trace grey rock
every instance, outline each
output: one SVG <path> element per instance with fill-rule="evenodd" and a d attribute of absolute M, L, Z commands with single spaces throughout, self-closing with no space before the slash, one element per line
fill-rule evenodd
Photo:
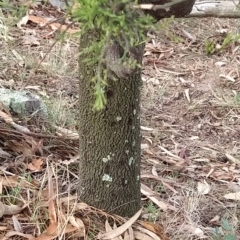
<path fill-rule="evenodd" d="M 5 106 L 11 111 L 20 115 L 27 116 L 33 115 L 37 117 L 39 117 L 43 119 L 46 119 L 48 115 L 46 106 L 39 96 L 38 96 L 27 91 L 16 91 L 8 89 L 2 88 L 0 88 L 0 102 Z"/>
<path fill-rule="evenodd" d="M 60 10 L 65 10 L 66 9 L 66 5 L 64 0 L 49 0 L 49 3 L 54 7 L 62 9 Z"/>
<path fill-rule="evenodd" d="M 53 7 L 58 8 L 62 10 L 66 10 L 66 4 L 65 0 L 49 0 L 49 2 Z M 73 0 L 67 0 L 68 5 L 71 6 L 74 2 Z"/>

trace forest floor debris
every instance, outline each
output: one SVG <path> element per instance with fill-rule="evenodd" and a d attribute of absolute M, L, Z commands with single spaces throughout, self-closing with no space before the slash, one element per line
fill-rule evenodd
<path fill-rule="evenodd" d="M 143 63 L 142 114 L 142 192 L 143 196 L 142 227 L 138 223 L 132 227 L 130 223 L 125 234 L 130 235 L 134 232 L 141 239 L 148 234 L 146 230 L 150 230 L 162 239 L 223 239 L 227 236 L 240 236 L 239 214 L 240 170 L 240 83 L 239 68 L 240 46 L 236 36 L 238 36 L 238 20 L 218 19 L 207 19 L 191 19 L 171 20 L 165 27 L 154 33 L 149 33 L 149 41 L 146 46 Z M 111 229 L 110 225 L 115 222 L 114 228 L 121 226 L 126 220 L 109 216 L 105 213 L 89 207 L 74 200 L 78 181 L 78 142 L 72 138 L 64 141 L 60 138 L 51 139 L 18 134 L 9 127 L 7 123 L 0 119 L 1 198 L 0 213 L 2 217 L 0 225 L 0 239 L 24 239 L 39 235 L 44 239 L 44 229 L 54 238 L 63 239 L 65 233 L 72 234 L 78 232 L 78 238 L 85 234 L 97 238 L 98 230 L 103 234 Z M 0 40 L 0 82 L 1 86 L 18 90 L 23 86 L 42 97 L 47 105 L 50 118 L 48 123 L 37 122 L 31 118 L 26 119 L 12 118 L 19 124 L 27 127 L 33 132 L 54 134 L 56 130 L 54 126 L 77 133 L 77 98 L 78 76 L 77 61 L 78 41 L 77 37 L 67 37 L 56 44 L 54 38 L 58 33 L 52 29 L 36 26 L 36 22 L 28 22 L 26 26 L 16 27 L 16 18 L 7 17 L 1 12 L 7 31 Z M 58 13 L 50 7 L 33 9 L 41 16 L 61 17 L 63 13 Z M 57 229 L 57 221 L 61 221 L 61 230 Z M 208 55 L 205 53 L 214 49 L 216 53 Z M 16 207 L 12 209 L 6 209 L 9 203 Z M 104 216 L 107 224 L 103 225 L 102 216 Z M 76 209 L 82 214 L 74 215 Z"/>

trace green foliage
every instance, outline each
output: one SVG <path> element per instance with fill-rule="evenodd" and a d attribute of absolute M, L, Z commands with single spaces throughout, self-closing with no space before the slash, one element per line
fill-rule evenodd
<path fill-rule="evenodd" d="M 23 6 L 23 4 L 18 6 L 14 5 L 11 1 L 6 0 L 2 0 L 1 2 L 0 0 L 0 7 L 1 9 L 6 11 L 7 12 L 11 12 L 11 15 L 17 17 L 18 19 L 21 18 L 26 15 L 26 13 L 28 9 L 28 7 L 27 6 Z"/>
<path fill-rule="evenodd" d="M 145 209 L 148 214 L 148 220 L 152 222 L 155 222 L 159 216 L 159 212 L 155 205 L 151 202 L 150 202 L 147 207 L 146 209 Z"/>
<path fill-rule="evenodd" d="M 104 94 L 104 85 L 107 85 L 106 81 L 105 81 L 100 77 L 102 76 L 98 76 L 92 79 L 94 80 L 92 81 L 96 82 L 95 87 L 94 96 L 95 94 L 95 102 L 93 108 L 97 110 L 99 110 L 103 109 L 107 102 L 107 100 Z M 102 77 L 106 78 L 107 74 L 106 74 Z"/>
<path fill-rule="evenodd" d="M 174 19 L 175 19 L 173 15 L 172 17 L 168 18 L 161 19 L 163 20 L 159 23 L 157 28 L 162 29 L 166 30 L 165 31 L 164 34 L 172 41 L 176 43 L 180 43 L 184 41 L 183 40 L 181 37 L 176 36 L 176 35 L 170 28 L 171 24 L 172 24 Z"/>
<path fill-rule="evenodd" d="M 6 201 L 10 203 L 11 204 L 16 204 L 17 201 L 21 195 L 23 189 L 22 185 L 22 181 L 20 177 L 19 182 L 19 184 L 15 187 L 13 187 L 9 192 L 6 188 L 6 192 L 5 195 L 2 196 L 5 196 Z M 32 178 L 30 174 L 23 173 L 23 178 L 27 180 L 29 183 L 32 182 Z"/>
<path fill-rule="evenodd" d="M 81 50 L 81 54 L 92 57 L 84 58 L 86 63 L 90 66 L 97 67 L 97 71 L 96 74 L 92 80 L 95 84 L 94 93 L 96 100 L 94 106 L 95 111 L 103 109 L 107 102 L 105 95 L 104 89 L 107 85 L 108 70 L 106 68 L 106 60 L 104 59 L 107 46 L 114 40 L 118 42 L 118 43 L 124 51 L 123 55 L 119 60 L 122 65 L 127 65 L 134 68 L 139 67 L 136 62 L 132 61 L 130 63 L 127 53 L 129 53 L 131 48 L 136 47 L 146 41 L 146 32 L 152 25 L 153 21 L 152 17 L 143 15 L 143 13 L 133 8 L 133 1 L 129 0 L 78 0 L 75 2 L 79 3 L 79 7 L 74 9 L 72 12 L 72 17 L 77 21 L 81 23 L 81 34 L 86 34 L 92 30 L 100 34 L 98 41 L 92 41 L 90 45 L 86 48 Z"/>
<path fill-rule="evenodd" d="M 15 204 L 16 202 L 16 200 L 19 196 L 21 192 L 21 189 L 23 189 L 19 186 L 17 186 L 13 188 L 8 194 L 9 197 L 8 200 L 11 204 Z"/>
<path fill-rule="evenodd" d="M 87 239 L 91 240 L 92 238 L 93 240 L 96 239 L 96 233 L 95 233 L 97 229 L 97 227 L 93 222 L 91 227 L 92 229 L 92 230 L 88 232 L 88 238 Z"/>
<path fill-rule="evenodd" d="M 230 46 L 232 44 L 236 42 L 240 39 L 240 34 L 234 35 L 236 34 L 230 33 L 225 37 L 225 38 L 221 46 L 221 50 L 223 50 Z"/>
<path fill-rule="evenodd" d="M 213 235 L 214 239 L 219 240 L 237 240 L 237 238 L 238 237 L 234 236 L 234 230 L 232 226 L 230 225 L 228 220 L 226 219 L 222 219 L 221 222 L 221 226 L 219 227 L 214 228 Z"/>
<path fill-rule="evenodd" d="M 216 41 L 212 39 L 208 39 L 204 42 L 205 50 L 206 54 L 212 54 L 224 51 L 225 50 L 233 44 L 235 44 L 240 38 L 240 34 L 234 35 L 236 34 L 230 33 L 228 33 L 224 38 L 221 44 L 221 45 L 218 46 L 217 41 Z"/>
<path fill-rule="evenodd" d="M 240 101 L 240 93 L 237 93 L 235 97 L 236 102 L 239 103 Z"/>
<path fill-rule="evenodd" d="M 167 29 L 169 29 L 170 25 L 173 23 L 174 17 L 173 15 L 172 17 L 163 19 L 159 24 L 160 28 Z"/>
<path fill-rule="evenodd" d="M 214 40 L 207 40 L 204 42 L 205 50 L 206 54 L 209 55 L 214 53 L 215 51 L 215 44 Z"/>

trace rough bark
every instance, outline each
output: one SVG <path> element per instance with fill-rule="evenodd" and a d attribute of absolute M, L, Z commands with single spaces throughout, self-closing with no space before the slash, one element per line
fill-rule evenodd
<path fill-rule="evenodd" d="M 80 116 L 79 120 L 80 124 L 80 183 L 79 194 L 81 200 L 95 207 L 124 216 L 132 216 L 140 207 L 140 125 L 139 106 L 140 96 L 141 74 L 139 69 L 130 76 L 113 81 L 110 77 L 108 80 L 108 86 L 106 89 L 107 105 L 103 111 L 93 111 L 92 109 L 95 99 L 93 95 L 93 89 L 94 83 L 90 81 L 95 74 L 95 67 L 86 65 L 82 60 L 86 57 L 92 56 L 82 56 L 79 60 L 80 75 L 79 88 Z M 90 32 L 81 36 L 80 47 L 85 48 L 93 41 L 99 40 L 100 34 Z M 142 58 L 143 53 L 143 48 L 139 53 Z"/>

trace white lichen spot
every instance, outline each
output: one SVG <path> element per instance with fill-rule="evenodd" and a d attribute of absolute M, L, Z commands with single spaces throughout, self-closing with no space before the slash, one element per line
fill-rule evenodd
<path fill-rule="evenodd" d="M 136 109 L 133 110 L 133 115 L 136 115 Z"/>
<path fill-rule="evenodd" d="M 135 126 L 132 126 L 133 131 L 135 128 Z"/>
<path fill-rule="evenodd" d="M 138 174 L 137 179 L 138 182 L 140 178 Z"/>
<path fill-rule="evenodd" d="M 125 142 L 126 143 L 130 142 L 126 139 Z"/>
<path fill-rule="evenodd" d="M 129 166 L 131 166 L 134 160 L 134 158 L 132 157 L 130 157 L 129 162 Z"/>
<path fill-rule="evenodd" d="M 122 117 L 121 116 L 117 116 L 116 119 L 117 123 L 118 122 L 122 120 Z"/>
<path fill-rule="evenodd" d="M 108 158 L 104 158 L 101 160 L 105 163 L 108 162 Z"/>
<path fill-rule="evenodd" d="M 111 159 L 110 155 L 107 155 L 107 157 L 102 159 L 103 162 L 105 163 L 111 160 Z M 111 153 L 110 152 L 110 154 L 111 154 Z"/>
<path fill-rule="evenodd" d="M 103 181 L 112 182 L 112 177 L 109 176 L 111 175 L 105 174 L 104 174 L 102 178 Z"/>
<path fill-rule="evenodd" d="M 125 180 L 125 184 L 129 183 L 127 182 L 129 181 Z"/>
<path fill-rule="evenodd" d="M 129 154 L 129 150 L 125 150 L 125 153 L 128 154 Z"/>
<path fill-rule="evenodd" d="M 136 143 L 135 139 L 132 143 L 133 148 L 135 145 L 136 147 Z"/>

